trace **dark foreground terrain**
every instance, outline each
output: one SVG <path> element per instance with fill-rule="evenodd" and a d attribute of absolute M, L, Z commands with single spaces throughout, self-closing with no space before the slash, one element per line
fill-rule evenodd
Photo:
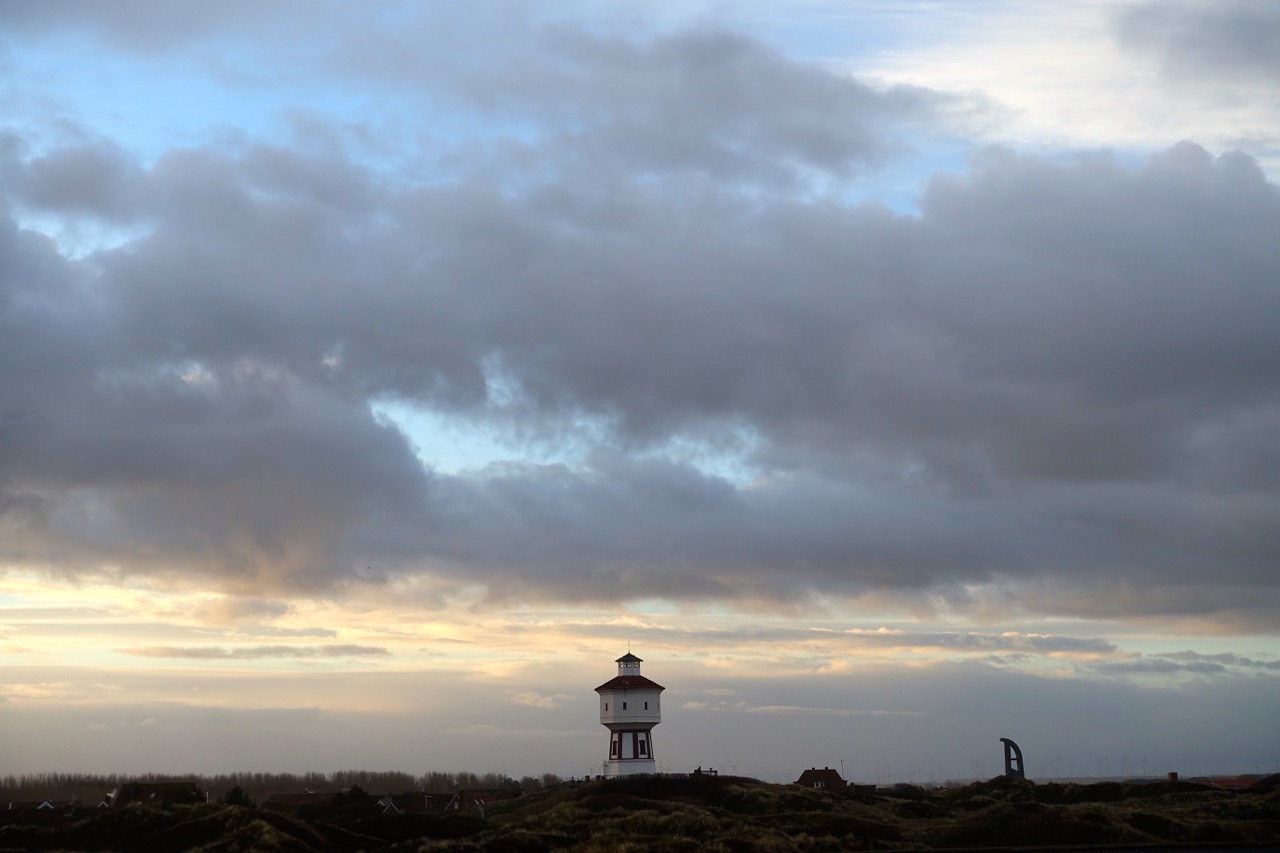
<path fill-rule="evenodd" d="M 742 851 L 815 851 L 1117 846 L 1150 847 L 1188 846 L 1197 850 L 1248 847 L 1280 849 L 1280 790 L 1273 783 L 1235 792 L 1185 783 L 1036 784 L 1004 778 L 931 792 L 905 785 L 874 794 L 816 791 L 737 778 L 736 777 L 640 778 L 564 785 L 489 806 L 483 817 L 475 811 L 452 814 L 382 816 L 350 809 L 308 821 L 258 809 L 227 805 L 169 806 L 137 805 L 101 811 L 86 819 L 58 826 L 43 826 L 11 817 L 0 823 L 0 851 L 373 851 Z"/>

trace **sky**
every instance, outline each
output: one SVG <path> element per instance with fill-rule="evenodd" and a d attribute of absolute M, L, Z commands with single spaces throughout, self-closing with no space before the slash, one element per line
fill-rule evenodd
<path fill-rule="evenodd" d="M 814 765 L 877 784 L 991 777 L 1002 769 L 1002 736 L 1020 743 L 1031 778 L 1280 772 L 1280 5 L 1268 0 L 899 0 L 428 2 L 21 0 L 0 4 L 0 774 L 372 770 L 597 774 L 608 753 L 594 692 L 629 648 L 666 692 L 653 746 L 660 770 L 711 768 L 784 783 Z"/>

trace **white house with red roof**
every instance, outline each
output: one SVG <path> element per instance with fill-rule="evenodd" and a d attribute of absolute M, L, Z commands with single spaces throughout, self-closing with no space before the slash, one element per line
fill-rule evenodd
<path fill-rule="evenodd" d="M 617 660 L 618 672 L 617 676 L 596 688 L 600 703 L 600 721 L 610 732 L 609 757 L 604 766 L 604 775 L 612 777 L 636 774 L 651 774 L 657 771 L 652 734 L 653 727 L 660 723 L 660 694 L 665 688 L 642 675 L 640 671 L 642 660 L 629 652 Z"/>

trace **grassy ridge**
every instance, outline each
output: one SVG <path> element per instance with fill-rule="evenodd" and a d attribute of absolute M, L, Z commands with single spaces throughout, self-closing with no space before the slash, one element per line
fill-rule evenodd
<path fill-rule="evenodd" d="M 489 830 L 482 838 L 432 848 L 446 850 L 501 849 L 504 838 L 576 839 L 576 850 L 644 849 L 649 850 L 795 851 L 1161 843 L 1280 843 L 1280 791 L 1233 792 L 1182 783 L 1071 785 L 1043 785 L 1001 778 L 935 793 L 903 785 L 886 794 L 859 795 L 809 790 L 722 777 L 682 780 L 622 780 L 551 793 L 540 799 L 515 800 L 492 810 Z M 555 849 L 530 845 L 525 849 Z"/>
<path fill-rule="evenodd" d="M 1042 785 L 1002 778 L 932 793 L 906 785 L 873 795 L 810 790 L 730 777 L 638 778 L 560 786 L 489 806 L 485 815 L 383 817 L 351 813 L 338 820 L 307 821 L 235 806 L 127 807 L 58 830 L 17 823 L 0 826 L 0 850 L 243 851 L 253 850 L 316 853 L 363 850 L 410 851 L 578 851 L 702 851 L 744 853 L 1131 844 L 1280 844 L 1280 788 L 1226 791 L 1184 783 Z"/>

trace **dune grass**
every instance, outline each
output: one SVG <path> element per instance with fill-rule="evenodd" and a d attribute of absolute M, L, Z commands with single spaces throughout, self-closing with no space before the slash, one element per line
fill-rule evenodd
<path fill-rule="evenodd" d="M 906 785 L 876 794 L 811 790 L 732 777 L 638 778 L 560 785 L 489 805 L 484 814 L 408 815 L 386 818 L 345 809 L 325 819 L 305 820 L 239 806 L 129 806 L 61 827 L 0 820 L 0 850 L 100 850 L 227 853 L 253 850 L 317 853 L 364 850 L 507 853 L 653 851 L 731 853 L 810 853 L 836 851 L 1131 845 L 1280 844 L 1280 787 L 1228 791 L 1184 783 L 1071 785 L 1034 783 L 1003 778 L 932 792 Z"/>

